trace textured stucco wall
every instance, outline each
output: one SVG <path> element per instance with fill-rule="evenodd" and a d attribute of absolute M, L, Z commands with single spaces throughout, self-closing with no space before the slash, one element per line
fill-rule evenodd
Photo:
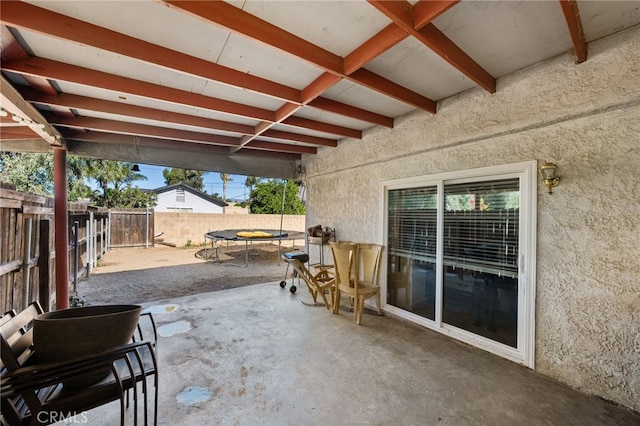
<path fill-rule="evenodd" d="M 440 102 L 435 116 L 420 111 L 397 120 L 394 129 L 374 128 L 361 140 L 343 140 L 337 148 L 320 149 L 318 155 L 304 157 L 307 176 L 307 222 L 336 227 L 338 240 L 381 241 L 380 181 L 531 160 L 557 162 L 562 181 L 551 196 L 538 182 L 537 241 L 536 370 L 582 390 L 639 410 L 640 402 L 640 28 L 636 27 L 590 44 L 588 61 L 580 65 L 568 54 L 499 79 L 497 94 L 475 89 Z"/>

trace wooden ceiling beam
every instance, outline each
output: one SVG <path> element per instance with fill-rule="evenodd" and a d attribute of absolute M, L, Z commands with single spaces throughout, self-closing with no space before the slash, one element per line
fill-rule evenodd
<path fill-rule="evenodd" d="M 260 140 L 253 140 L 244 147 L 254 149 L 260 150 L 271 151 L 288 152 L 293 153 L 317 154 L 317 148 L 309 146 L 286 144 L 268 141 Z"/>
<path fill-rule="evenodd" d="M 381 79 L 378 75 L 362 67 L 348 76 L 349 79 L 371 89 L 380 91 L 384 87 L 384 92 L 389 96 L 399 101 L 411 104 L 417 108 L 433 113 L 436 113 L 436 102 L 415 93 L 397 84 L 385 79 Z"/>
<path fill-rule="evenodd" d="M 39 93 L 31 89 L 18 87 L 19 91 L 28 102 L 50 106 L 59 106 L 69 108 L 138 118 L 210 129 L 245 134 L 253 133 L 253 127 L 248 125 L 201 117 L 123 103 L 92 98 L 77 95 L 62 93 L 53 96 Z"/>
<path fill-rule="evenodd" d="M 587 60 L 588 50 L 581 19 L 577 2 L 576 0 L 559 0 L 566 21 L 569 29 L 578 63 L 581 63 Z"/>
<path fill-rule="evenodd" d="M 439 16 L 461 1 L 459 0 L 421 0 L 413 6 L 413 23 L 414 29 L 418 30 L 430 23 Z"/>
<path fill-rule="evenodd" d="M 284 100 L 291 103 L 301 105 L 304 101 L 302 91 L 246 73 L 160 46 L 64 15 L 22 2 L 11 2 L 4 6 L 0 20 L 8 25 L 58 38 L 92 46 L 153 64 L 176 70 L 190 75 L 221 83 Z M 52 95 L 57 93 L 45 78 L 25 76 L 29 79 L 41 80 L 47 84 L 49 90 L 41 89 Z M 310 95 L 308 89 L 304 95 L 308 100 Z M 12 59 L 28 59 L 26 52 L 23 57 Z M 342 110 L 349 111 L 348 104 Z M 340 77 L 332 76 L 339 82 Z M 321 92 L 312 96 L 318 96 Z"/>
<path fill-rule="evenodd" d="M 297 142 L 301 142 L 309 144 L 321 146 L 336 147 L 337 145 L 337 140 L 309 135 L 295 134 L 288 132 L 272 129 L 270 129 L 265 131 L 260 134 L 264 137 L 279 139 L 289 140 Z M 297 137 L 294 138 L 290 135 L 294 135 Z"/>
<path fill-rule="evenodd" d="M 327 90 L 337 83 L 342 80 L 342 77 L 332 74 L 328 72 L 325 72 L 308 85 L 302 90 L 303 105 L 315 99 L 322 94 Z"/>
<path fill-rule="evenodd" d="M 394 23 L 409 33 L 408 28 L 413 29 L 413 9 L 410 3 L 404 0 L 366 0 L 386 16 Z"/>
<path fill-rule="evenodd" d="M 198 1 L 174 1 L 164 0 L 163 3 L 196 17 L 215 24 L 247 38 L 253 39 L 297 57 L 319 67 L 325 71 L 338 77 L 347 78 L 356 83 L 362 84 L 361 80 L 345 74 L 343 58 L 290 33 L 276 26 L 223 1 L 208 2 Z M 429 106 L 434 102 L 421 95 L 368 71 L 376 77 L 367 79 L 367 87 L 405 103 L 412 105 L 417 108 L 432 111 Z"/>
<path fill-rule="evenodd" d="M 250 135 L 254 133 L 255 127 L 247 125 L 200 117 L 145 107 L 63 93 L 53 96 L 39 93 L 31 88 L 18 88 L 24 99 L 32 103 L 46 105 L 50 107 L 55 106 L 138 118 L 177 124 Z M 337 146 L 337 140 L 297 133 L 275 130 L 266 129 L 261 135 L 323 146 Z"/>
<path fill-rule="evenodd" d="M 60 129 L 66 140 L 103 144 L 118 145 L 135 145 L 140 148 L 157 149 L 164 149 L 206 154 L 213 154 L 229 156 L 228 146 L 212 145 L 173 140 L 144 137 L 135 137 L 131 135 L 118 134 L 114 134 L 103 132 L 82 132 L 72 129 Z M 237 154 L 255 157 L 258 159 L 266 157 L 283 159 L 294 161 L 301 159 L 301 155 L 296 153 L 260 150 L 247 148 Z"/>
<path fill-rule="evenodd" d="M 293 55 L 334 74 L 341 74 L 343 69 L 343 62 L 341 57 L 321 48 L 274 25 L 223 1 L 206 2 L 202 1 L 170 1 L 166 0 L 162 2 L 169 6 L 180 10 L 198 18 L 215 24 L 242 36 L 250 38 Z"/>
<path fill-rule="evenodd" d="M 395 24 L 390 24 L 382 30 L 346 56 L 344 59 L 344 74 L 349 75 L 363 67 L 369 62 L 409 36 L 409 35 Z"/>
<path fill-rule="evenodd" d="M 413 36 L 466 76 L 490 93 L 496 93 L 496 79 L 469 56 L 452 41 L 433 24 L 428 24 L 416 32 Z"/>
<path fill-rule="evenodd" d="M 56 146 L 62 146 L 62 138 L 58 131 L 48 123 L 41 113 L 32 105 L 23 99 L 20 93 L 6 80 L 4 76 L 0 76 L 0 104 L 3 110 L 10 114 L 12 114 L 16 121 L 27 126 L 36 134 L 51 145 Z"/>
<path fill-rule="evenodd" d="M 237 146 L 239 143 L 239 138 L 212 134 L 175 129 L 125 122 L 95 118 L 85 117 L 77 117 L 72 119 L 51 114 L 44 114 L 50 123 L 56 126 L 67 127 L 112 133 L 176 140 L 181 140 L 189 142 L 229 146 Z"/>
<path fill-rule="evenodd" d="M 362 139 L 362 131 L 345 127 L 317 121 L 300 117 L 291 116 L 281 122 L 280 124 L 314 130 L 321 132 L 343 136 L 358 139 Z"/>
<path fill-rule="evenodd" d="M 1 49 L 0 62 L 27 59 L 30 57 L 27 52 L 14 36 L 11 30 L 4 25 L 0 25 L 0 37 Z M 47 79 L 31 76 L 24 76 L 25 81 L 33 88 L 41 92 L 49 94 L 55 94 L 58 92 Z M 59 114 L 73 117 L 73 113 L 69 109 L 53 107 L 54 110 Z M 5 9 L 3 4 L 2 9 L 3 13 Z M 0 22 L 3 15 L 0 13 Z"/>
<path fill-rule="evenodd" d="M 226 146 L 195 143 L 179 140 L 173 140 L 161 138 L 155 138 L 143 136 L 136 136 L 128 134 L 116 133 L 115 134 L 104 131 L 96 131 L 82 132 L 75 128 L 69 127 L 60 130 L 66 139 L 114 145 L 130 144 L 134 144 L 138 147 L 151 148 L 163 148 L 179 150 L 188 150 L 192 152 L 225 154 L 229 152 Z M 135 143 L 131 141 L 135 139 Z"/>
<path fill-rule="evenodd" d="M 274 121 L 274 115 L 272 111 L 194 93 L 124 77 L 41 58 L 36 57 L 27 60 L 15 61 L 1 64 L 2 69 L 23 74 L 32 75 L 84 85 L 122 93 L 160 100 L 167 102 L 189 106 L 267 121 Z"/>
<path fill-rule="evenodd" d="M 394 122 L 393 118 L 355 107 L 338 102 L 323 97 L 319 97 L 306 104 L 310 107 L 356 119 L 389 128 L 393 128 Z"/>
<path fill-rule="evenodd" d="M 267 110 L 242 105 L 231 102 L 180 90 L 114 75 L 40 58 L 33 58 L 26 60 L 14 61 L 1 64 L 2 69 L 23 74 L 34 75 L 90 86 L 99 87 L 107 90 L 149 98 L 171 103 L 197 107 L 213 111 L 223 112 L 231 114 L 235 112 L 239 115 L 252 118 L 260 118 L 264 121 L 275 122 L 275 113 Z M 321 131 L 343 136 L 353 137 L 361 131 L 311 120 L 300 119 L 296 121 L 296 126 L 313 130 L 323 129 Z"/>
<path fill-rule="evenodd" d="M 25 139 L 30 140 L 40 138 L 36 133 L 29 128 L 24 126 L 4 126 L 3 124 L 0 128 L 0 141 L 5 140 L 14 140 Z"/>
<path fill-rule="evenodd" d="M 95 25 L 22 2 L 7 2 L 2 5 L 0 20 L 7 25 L 91 46 L 185 73 L 194 76 L 240 88 L 292 102 L 300 102 L 301 92 L 297 89 L 192 56 L 138 39 Z"/>
<path fill-rule="evenodd" d="M 416 29 L 414 25 L 414 8 L 405 0 L 395 1 L 367 0 L 370 3 L 410 35 L 414 37 L 437 54 L 448 63 L 489 92 L 494 94 L 496 90 L 496 81 L 493 77 L 431 23 L 424 24 L 424 17 L 421 22 L 422 27 Z"/>
<path fill-rule="evenodd" d="M 237 151 L 254 140 L 259 136 L 270 129 L 276 124 L 281 122 L 291 116 L 296 112 L 301 109 L 301 105 L 290 103 L 284 103 L 275 113 L 275 118 L 274 122 L 262 122 L 256 125 L 253 135 L 247 135 L 242 138 L 240 147 L 231 150 Z M 326 71 L 319 77 L 302 90 L 302 100 L 304 104 L 312 101 L 334 84 L 342 79 L 339 77 Z"/>
<path fill-rule="evenodd" d="M 286 103 L 280 107 L 275 113 L 275 120 L 270 124 L 272 125 L 276 123 L 280 122 L 293 114 L 300 109 L 300 105 L 290 103 Z M 260 129 L 264 130 L 268 127 L 262 125 Z M 260 127 L 260 123 L 257 127 L 256 128 Z"/>

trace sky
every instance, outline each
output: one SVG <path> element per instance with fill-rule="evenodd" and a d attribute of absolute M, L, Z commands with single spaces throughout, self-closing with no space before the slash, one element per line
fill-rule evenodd
<path fill-rule="evenodd" d="M 167 167 L 142 164 L 138 163 L 140 169 L 140 173 L 147 177 L 148 180 L 134 182 L 134 186 L 144 189 L 154 189 L 166 186 L 162 172 Z M 248 189 L 245 185 L 246 176 L 238 175 L 231 175 L 232 180 L 227 183 L 227 198 L 235 200 L 244 200 L 249 197 Z M 204 191 L 208 194 L 213 194 L 217 193 L 222 197 L 222 182 L 220 178 L 220 173 L 216 172 L 205 172 L 204 177 Z"/>

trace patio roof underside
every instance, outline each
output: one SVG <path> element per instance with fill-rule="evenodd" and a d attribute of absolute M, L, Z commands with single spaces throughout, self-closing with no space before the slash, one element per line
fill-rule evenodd
<path fill-rule="evenodd" d="M 588 60 L 588 43 L 640 23 L 638 2 L 586 1 L 242 1 L 221 2 L 181 1 L 2 2 L 0 13 L 2 40 L 2 109 L 0 150 L 43 151 L 59 145 L 79 155 L 209 171 L 268 177 L 295 178 L 303 155 L 314 155 L 337 146 L 341 139 L 359 140 L 371 126 L 394 127 L 394 119 L 417 110 L 436 115 L 438 101 L 478 87 L 488 96 L 500 89 L 496 82 L 502 76 L 572 50 L 578 63 Z"/>

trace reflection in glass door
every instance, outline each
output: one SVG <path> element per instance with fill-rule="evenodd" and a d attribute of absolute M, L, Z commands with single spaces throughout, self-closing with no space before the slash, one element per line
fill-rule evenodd
<path fill-rule="evenodd" d="M 536 192 L 537 162 L 530 161 L 382 182 L 385 207 L 384 228 L 387 256 L 384 263 L 386 296 L 384 309 L 390 313 L 533 368 L 535 361 L 535 302 Z"/>
<path fill-rule="evenodd" d="M 394 190 L 388 191 L 388 224 L 387 303 L 431 320 L 435 320 L 436 292 L 437 186 Z"/>
<path fill-rule="evenodd" d="M 518 179 L 444 185 L 443 267 L 443 303 L 442 318 L 443 322 L 512 347 L 517 347 L 518 315 L 518 270 L 519 216 L 520 196 Z"/>
<path fill-rule="evenodd" d="M 518 344 L 518 280 L 520 192 L 520 182 L 518 178 L 452 183 L 443 182 L 442 225 L 438 227 L 438 185 L 388 190 L 387 240 L 388 248 L 387 271 L 387 303 L 391 305 L 433 321 L 441 322 L 515 348 Z M 437 238 L 439 228 L 442 240 L 442 264 L 438 266 Z M 441 318 L 436 317 L 440 306 Z M 437 290 L 441 288 L 441 297 Z"/>

